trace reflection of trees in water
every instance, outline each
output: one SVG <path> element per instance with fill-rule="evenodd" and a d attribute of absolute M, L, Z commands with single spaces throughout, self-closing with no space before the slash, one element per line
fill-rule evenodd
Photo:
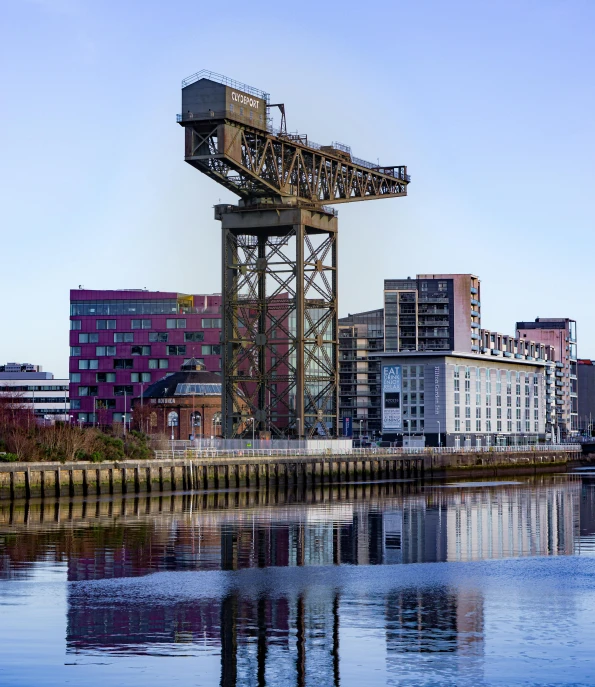
<path fill-rule="evenodd" d="M 158 543 L 159 535 L 149 523 L 141 523 L 134 527 L 129 527 L 126 523 L 116 524 L 103 522 L 91 527 L 78 528 L 42 529 L 31 532 L 10 532 L 0 535 L 0 558 L 5 559 L 5 571 L 25 571 L 35 562 L 41 560 L 48 563 L 68 562 L 69 576 L 78 576 L 84 574 L 86 579 L 99 579 L 116 576 L 133 575 L 143 568 L 150 569 L 154 553 L 153 546 Z M 132 562 L 130 552 L 134 552 Z"/>

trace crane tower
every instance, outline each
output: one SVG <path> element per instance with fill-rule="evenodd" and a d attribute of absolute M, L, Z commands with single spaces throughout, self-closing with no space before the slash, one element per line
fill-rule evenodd
<path fill-rule="evenodd" d="M 409 179 L 406 166 L 382 166 L 352 157 L 350 148 L 338 143 L 320 146 L 303 135 L 287 133 L 284 104 L 271 104 L 269 94 L 212 72 L 202 71 L 182 81 L 182 112 L 177 119 L 185 131 L 185 161 L 240 197 L 238 205 L 215 205 L 215 216 L 222 224 L 222 355 L 223 362 L 222 429 L 225 438 L 258 431 L 260 436 L 294 437 L 338 436 L 338 222 L 336 209 L 328 206 L 340 203 L 406 196 Z M 274 129 L 270 111 L 276 106 L 281 112 L 281 128 Z"/>

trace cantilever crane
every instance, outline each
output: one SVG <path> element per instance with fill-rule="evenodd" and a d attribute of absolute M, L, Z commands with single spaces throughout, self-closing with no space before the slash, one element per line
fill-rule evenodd
<path fill-rule="evenodd" d="M 182 81 L 182 113 L 177 119 L 185 129 L 185 161 L 239 196 L 239 205 L 216 205 L 215 217 L 222 221 L 223 235 L 222 293 L 223 399 L 223 432 L 227 438 L 257 426 L 262 436 L 338 436 L 337 213 L 329 205 L 346 202 L 406 196 L 409 177 L 405 166 L 379 166 L 353 157 L 349 148 L 338 143 L 321 147 L 302 135 L 286 134 L 284 105 L 281 130 L 273 129 L 269 115 L 269 94 L 204 70 Z"/>

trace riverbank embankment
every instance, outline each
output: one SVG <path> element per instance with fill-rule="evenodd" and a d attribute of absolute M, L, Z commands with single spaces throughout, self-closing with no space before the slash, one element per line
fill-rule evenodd
<path fill-rule="evenodd" d="M 211 490 L 278 485 L 288 488 L 294 485 L 313 486 L 362 480 L 419 479 L 439 479 L 453 475 L 466 476 L 493 476 L 563 469 L 581 459 L 580 447 L 533 447 L 529 450 L 516 448 L 507 450 L 479 451 L 430 450 L 365 449 L 343 454 L 308 454 L 304 452 L 251 450 L 224 452 L 220 451 L 157 451 L 154 459 L 139 461 L 50 463 L 0 463 L 0 499 L 39 498 L 86 495 L 142 493 L 199 490 Z"/>

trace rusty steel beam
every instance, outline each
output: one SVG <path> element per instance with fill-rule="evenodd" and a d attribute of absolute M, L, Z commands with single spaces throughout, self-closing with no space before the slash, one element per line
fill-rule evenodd
<path fill-rule="evenodd" d="M 337 217 L 332 213 L 302 208 L 258 209 L 224 205 L 216 206 L 215 215 L 223 224 L 223 394 L 224 435 L 234 436 L 253 427 L 247 416 L 254 419 L 256 432 L 270 432 L 274 436 L 338 436 L 338 325 L 337 290 Z"/>
<path fill-rule="evenodd" d="M 369 167 L 352 160 L 350 155 L 331 147 L 314 147 L 301 138 L 293 139 L 289 136 L 267 132 L 228 120 L 193 120 L 182 122 L 186 132 L 186 161 L 248 202 L 253 202 L 258 199 L 272 198 L 280 201 L 321 205 L 406 196 L 409 177 L 405 166 L 385 167 Z"/>

